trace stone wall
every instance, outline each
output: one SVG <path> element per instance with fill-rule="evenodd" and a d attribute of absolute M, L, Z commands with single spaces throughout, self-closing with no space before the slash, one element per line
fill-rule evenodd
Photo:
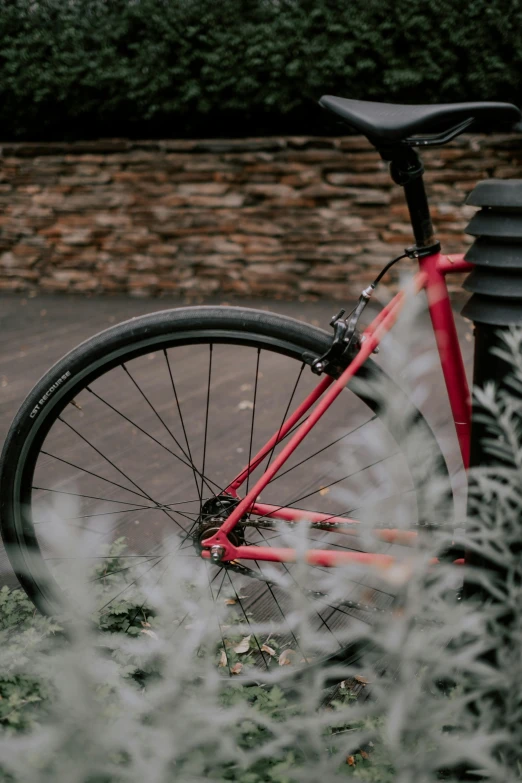
<path fill-rule="evenodd" d="M 357 137 L 327 138 L 280 138 L 204 141 L 138 141 L 114 140 L 65 144 L 4 144 L 0 160 L 0 291 L 126 292 L 138 296 L 180 293 L 192 297 L 210 293 L 266 295 L 287 297 L 322 296 L 345 298 L 369 282 L 385 261 L 413 242 L 401 189 L 392 185 L 384 163 L 364 139 Z M 449 147 L 425 153 L 426 177 L 437 233 L 447 253 L 460 250 L 469 240 L 462 231 L 474 209 L 462 205 L 467 194 L 483 177 L 522 178 L 522 144 L 520 136 L 463 136 Z"/>

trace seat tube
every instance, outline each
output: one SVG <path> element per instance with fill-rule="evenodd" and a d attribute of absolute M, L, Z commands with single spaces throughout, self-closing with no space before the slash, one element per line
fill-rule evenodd
<path fill-rule="evenodd" d="M 470 404 L 468 386 L 444 275 L 439 268 L 440 244 L 434 235 L 428 201 L 423 180 L 424 167 L 417 152 L 410 147 L 396 147 L 382 155 L 384 159 L 390 160 L 390 172 L 393 180 L 404 188 L 405 195 L 415 238 L 415 245 L 411 250 L 411 255 L 419 259 L 421 269 L 427 276 L 426 288 L 430 315 L 434 331 L 464 464 L 467 466 L 469 459 Z"/>
<path fill-rule="evenodd" d="M 471 426 L 471 399 L 464 365 L 450 300 L 444 274 L 439 268 L 439 253 L 420 259 L 420 267 L 426 275 L 426 290 L 429 313 L 439 354 L 453 419 L 464 466 L 469 467 L 470 430 Z"/>

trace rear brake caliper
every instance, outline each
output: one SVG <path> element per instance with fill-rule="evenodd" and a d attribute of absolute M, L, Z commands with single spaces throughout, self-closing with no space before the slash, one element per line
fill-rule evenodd
<path fill-rule="evenodd" d="M 374 288 L 373 284 L 362 291 L 357 305 L 350 315 L 344 318 L 345 310 L 343 309 L 331 319 L 330 324 L 334 330 L 334 338 L 329 348 L 322 356 L 317 358 L 312 362 L 311 369 L 315 374 L 320 375 L 329 368 L 338 366 L 351 349 L 357 350 L 360 346 L 360 336 L 356 328 L 361 315 L 372 295 Z"/>

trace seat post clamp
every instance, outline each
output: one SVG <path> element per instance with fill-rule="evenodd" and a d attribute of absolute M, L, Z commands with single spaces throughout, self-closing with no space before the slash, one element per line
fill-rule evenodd
<path fill-rule="evenodd" d="M 441 246 L 439 241 L 435 239 L 435 241 L 426 246 L 419 247 L 418 245 L 414 245 L 407 248 L 405 248 L 405 254 L 411 259 L 415 259 L 417 260 L 441 252 Z"/>

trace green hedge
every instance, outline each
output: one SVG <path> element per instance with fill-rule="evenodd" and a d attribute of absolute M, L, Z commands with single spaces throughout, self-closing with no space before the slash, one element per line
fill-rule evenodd
<path fill-rule="evenodd" d="M 417 102 L 493 99 L 520 101 L 522 81 L 522 0 L 0 0 L 0 139 L 69 138 L 79 136 L 145 136 L 236 135 L 287 132 L 309 133 L 327 130 L 326 117 L 317 107 L 316 101 L 323 92 L 362 99 Z"/>

